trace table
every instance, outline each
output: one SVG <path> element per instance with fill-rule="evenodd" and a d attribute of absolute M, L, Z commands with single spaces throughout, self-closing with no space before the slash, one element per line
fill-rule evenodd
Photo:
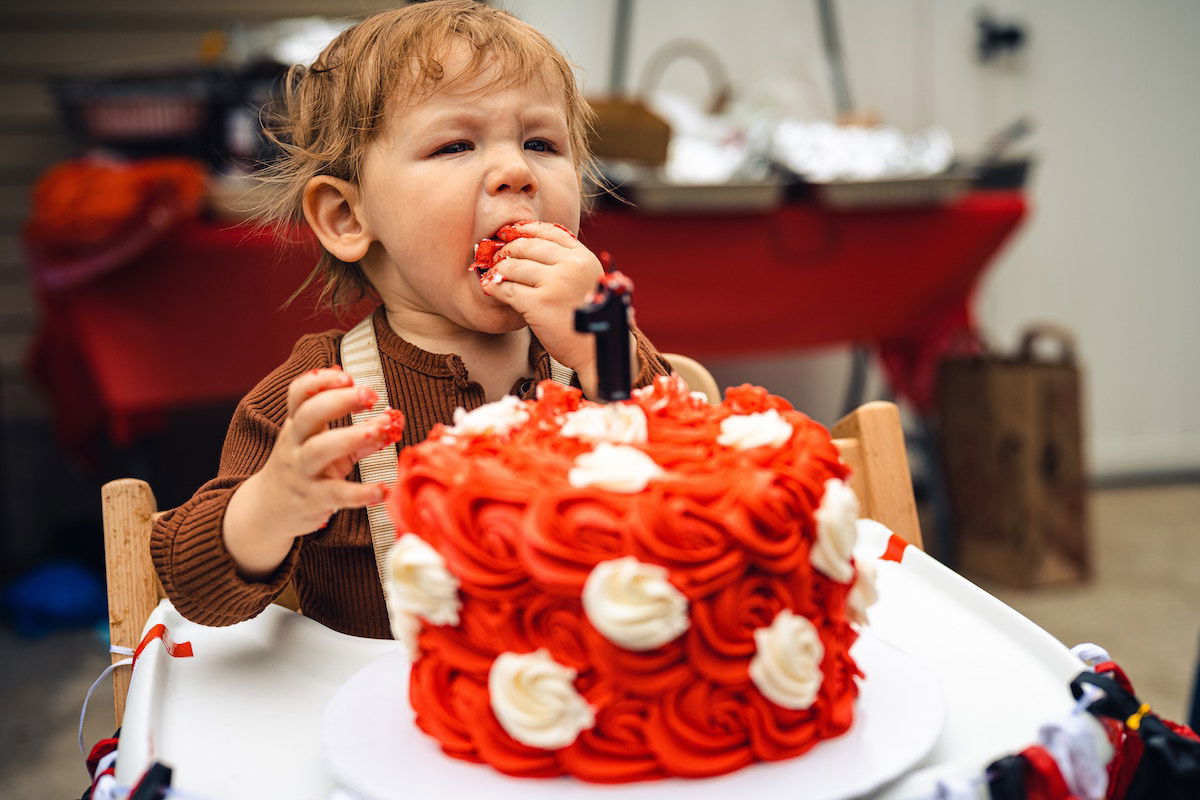
<path fill-rule="evenodd" d="M 615 265 L 635 280 L 637 320 L 660 349 L 705 359 L 854 341 L 878 346 L 894 390 L 920 404 L 929 401 L 937 358 L 970 319 L 970 296 L 987 264 L 1019 224 L 1027 208 L 1021 193 L 980 191 L 949 206 L 887 211 L 837 211 L 798 201 L 764 213 L 656 216 L 620 209 L 600 210 L 584 223 L 580 237 L 595 250 L 611 252 Z M 365 307 L 341 319 L 311 311 L 311 296 L 285 309 L 280 308 L 316 261 L 313 241 L 299 232 L 286 243 L 261 230 L 196 221 L 181 225 L 126 265 L 67 290 L 40 293 L 41 324 L 27 363 L 49 394 L 61 441 L 78 450 L 100 431 L 122 446 L 161 425 L 169 412 L 216 403 L 232 404 L 285 357 L 300 334 L 353 325 Z"/>
<path fill-rule="evenodd" d="M 147 623 L 166 623 L 172 640 L 192 642 L 193 658 L 171 658 L 157 645 L 146 648 L 135 670 L 126 709 L 116 775 L 119 784 L 129 785 L 156 759 L 174 767 L 174 787 L 211 800 L 269 797 L 327 798 L 335 788 L 319 745 L 324 707 L 340 686 L 361 668 L 399 648 L 396 642 L 351 638 L 274 605 L 255 619 L 226 628 L 207 628 L 184 621 L 165 600 Z M 878 564 L 880 602 L 869 611 L 870 631 L 922 661 L 937 678 L 947 702 L 946 724 L 931 753 L 903 776 L 872 796 L 878 800 L 901 800 L 930 794 L 939 777 L 973 775 L 999 756 L 1018 751 L 1035 742 L 1039 725 L 1068 713 L 1074 704 L 1067 684 L 1084 666 L 1059 642 L 1025 618 L 914 547 L 905 548 L 901 561 L 879 560 L 887 547 L 886 534 L 870 531 L 863 534 L 854 555 Z"/>

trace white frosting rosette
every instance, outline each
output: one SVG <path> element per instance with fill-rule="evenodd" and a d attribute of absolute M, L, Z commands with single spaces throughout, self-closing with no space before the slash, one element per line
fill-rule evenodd
<path fill-rule="evenodd" d="M 769 627 L 757 629 L 754 633 L 756 652 L 750 663 L 749 672 L 750 678 L 762 694 L 774 703 L 785 708 L 800 710 L 810 707 L 816 698 L 823 679 L 820 665 L 824 655 L 824 648 L 816 629 L 805 617 L 793 614 L 789 609 L 782 609 Z"/>
<path fill-rule="evenodd" d="M 513 395 L 507 395 L 499 400 L 485 404 L 469 412 L 460 407 L 454 411 L 454 425 L 448 429 L 448 433 L 462 435 L 504 434 L 527 421 L 530 415 L 522 401 Z"/>
<path fill-rule="evenodd" d="M 832 478 L 825 481 L 825 490 L 815 516 L 817 527 L 816 540 L 809 555 L 812 566 L 836 582 L 847 583 L 854 578 L 855 573 L 851 558 L 857 539 L 857 523 L 859 512 L 858 500 L 852 489 L 839 479 Z"/>
<path fill-rule="evenodd" d="M 607 442 L 625 444 L 639 444 L 647 442 L 647 421 L 645 413 L 639 406 L 628 404 L 613 403 L 603 406 L 587 406 L 566 414 L 560 433 L 563 437 L 592 442 Z"/>
<path fill-rule="evenodd" d="M 498 721 L 508 734 L 523 744 L 544 749 L 558 749 L 572 744 L 582 730 L 591 728 L 595 723 L 594 711 L 572 685 L 577 671 L 554 661 L 544 648 L 533 653 L 521 654 L 506 652 L 496 658 L 489 672 L 488 687 L 491 707 Z"/>
<path fill-rule="evenodd" d="M 720 433 L 716 440 L 719 445 L 744 450 L 765 446 L 780 447 L 790 439 L 794 429 L 774 408 L 766 411 L 742 415 L 733 415 L 722 420 L 720 424 Z"/>
<path fill-rule="evenodd" d="M 390 591 L 387 590 L 385 599 L 387 605 L 390 628 L 394 639 L 401 645 L 411 661 L 415 661 L 419 653 L 418 641 L 421 625 L 420 620 L 417 616 L 398 607 Z"/>
<path fill-rule="evenodd" d="M 389 610 L 418 616 L 435 625 L 458 625 L 461 602 L 457 594 L 460 582 L 447 568 L 444 557 L 415 533 L 404 533 L 393 545 L 388 557 L 388 570 L 390 585 L 388 594 Z"/>
<path fill-rule="evenodd" d="M 637 651 L 654 649 L 675 639 L 690 626 L 687 598 L 668 580 L 668 570 L 662 566 L 640 562 L 633 555 L 596 564 L 587 578 L 582 595 L 583 608 L 591 624 L 610 641 L 626 649 Z"/>
<path fill-rule="evenodd" d="M 649 482 L 663 473 L 662 468 L 644 452 L 631 446 L 601 442 L 591 451 L 578 456 L 568 474 L 569 483 L 575 488 L 595 487 L 615 492 L 632 494 L 641 491 Z"/>
<path fill-rule="evenodd" d="M 860 560 L 857 565 L 857 574 L 852 588 L 847 597 L 847 616 L 852 623 L 864 627 L 868 622 L 867 611 L 878 599 L 878 592 L 876 586 L 877 571 L 874 564 L 866 560 Z"/>

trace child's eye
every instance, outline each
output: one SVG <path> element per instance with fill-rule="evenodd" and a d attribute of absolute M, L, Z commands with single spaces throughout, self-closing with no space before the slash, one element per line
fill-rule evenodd
<path fill-rule="evenodd" d="M 471 143 L 464 141 L 458 141 L 443 146 L 437 149 L 434 154 L 455 154 L 469 151 L 473 149 Z"/>
<path fill-rule="evenodd" d="M 529 140 L 524 143 L 525 149 L 537 152 L 557 153 L 558 150 L 553 143 L 548 140 L 539 138 Z"/>

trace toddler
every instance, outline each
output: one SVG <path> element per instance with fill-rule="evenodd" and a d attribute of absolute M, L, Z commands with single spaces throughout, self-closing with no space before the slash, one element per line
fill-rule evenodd
<path fill-rule="evenodd" d="M 261 216 L 267 222 L 308 222 L 323 250 L 313 275 L 335 306 L 368 294 L 382 301 L 371 317 L 388 398 L 398 413 L 351 425 L 351 414 L 373 406 L 378 396 L 340 370 L 340 330 L 304 336 L 289 357 L 239 402 L 226 438 L 217 477 L 155 524 L 150 550 L 164 589 L 181 614 L 204 625 L 227 625 L 256 616 L 292 581 L 305 614 L 343 633 L 380 638 L 391 636 L 365 508 L 383 501 L 387 486 L 359 482 L 358 461 L 383 447 L 419 443 L 435 423 L 450 423 L 456 407 L 471 409 L 509 394 L 531 399 L 539 381 L 551 378 L 551 357 L 572 370 L 586 395 L 594 395 L 597 378 L 592 337 L 573 331 L 573 313 L 604 272 L 596 256 L 574 237 L 580 222 L 582 177 L 588 168 L 588 107 L 577 89 L 571 66 L 541 34 L 508 14 L 469 0 L 437 0 L 377 14 L 339 35 L 307 70 L 296 68 L 290 77 L 278 137 L 284 156 L 265 175 L 271 199 Z M 635 387 L 671 371 L 661 355 L 635 330 Z M 474 245 L 513 223 L 521 236 L 498 248 L 490 272 L 473 269 Z"/>

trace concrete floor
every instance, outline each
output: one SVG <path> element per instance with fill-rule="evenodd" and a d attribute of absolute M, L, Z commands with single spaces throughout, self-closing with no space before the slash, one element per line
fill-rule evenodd
<path fill-rule="evenodd" d="M 1096 579 L 1086 586 L 1028 590 L 991 586 L 985 587 L 1068 645 L 1089 641 L 1103 645 L 1126 670 L 1142 698 L 1167 718 L 1184 722 L 1195 668 L 1200 652 L 1200 483 L 1175 486 L 1098 490 L 1091 495 L 1092 526 Z M 80 705 L 89 685 L 109 661 L 105 648 L 93 632 L 66 633 L 29 643 L 0 630 L 0 795 L 15 800 L 77 799 L 86 785 L 86 776 L 75 740 Z M 111 734 L 113 723 L 110 683 L 98 689 L 84 732 L 88 745 Z"/>

